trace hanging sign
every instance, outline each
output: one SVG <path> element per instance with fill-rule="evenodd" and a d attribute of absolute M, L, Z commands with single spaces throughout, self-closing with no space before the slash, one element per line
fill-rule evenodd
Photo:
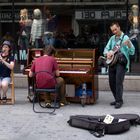
<path fill-rule="evenodd" d="M 126 19 L 126 10 L 105 10 L 101 11 L 97 10 L 77 10 L 75 13 L 75 19 L 80 20 L 90 20 L 105 19 Z"/>

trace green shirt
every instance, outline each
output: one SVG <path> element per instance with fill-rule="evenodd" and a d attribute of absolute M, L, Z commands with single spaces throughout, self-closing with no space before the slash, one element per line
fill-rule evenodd
<path fill-rule="evenodd" d="M 123 41 L 124 42 L 126 41 L 130 39 L 129 38 L 126 34 L 125 36 L 124 33 L 122 33 L 119 39 L 116 41 L 116 36 L 114 35 L 110 38 L 105 48 L 103 53 L 105 57 L 107 53 L 114 48 L 117 44 L 120 45 L 120 42 L 121 44 L 121 46 L 120 51 L 124 54 L 127 59 L 127 63 L 126 68 L 129 72 L 130 60 L 129 55 L 134 55 L 135 51 L 135 48 L 131 41 L 130 42 L 131 46 L 130 49 L 127 45 L 123 45 Z M 122 40 L 122 44 L 121 41 L 121 40 Z M 124 34 L 124 38 L 123 36 Z M 123 38 L 123 40 L 122 39 Z"/>

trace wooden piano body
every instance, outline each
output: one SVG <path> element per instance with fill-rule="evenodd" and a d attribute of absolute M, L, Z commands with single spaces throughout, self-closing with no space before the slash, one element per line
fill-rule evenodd
<path fill-rule="evenodd" d="M 80 88 L 78 87 L 82 87 L 82 84 L 85 83 L 87 84 L 87 90 L 89 90 L 93 93 L 89 95 L 87 95 L 86 100 L 86 104 L 94 104 L 98 98 L 98 78 L 95 77 L 95 67 L 96 69 L 95 62 L 96 61 L 95 58 L 96 54 L 95 53 L 95 49 L 68 49 L 70 50 L 64 49 L 58 49 L 56 53 L 56 58 L 59 66 L 61 77 L 63 77 L 65 81 L 66 85 L 66 96 L 67 100 L 71 102 L 80 103 L 81 101 L 81 97 L 76 94 Z M 28 51 L 28 55 L 27 66 L 24 70 L 23 74 L 28 74 L 28 72 L 31 66 L 34 57 L 38 57 L 44 54 L 42 49 L 29 49 Z M 28 77 L 28 90 L 30 86 L 31 84 L 32 86 L 32 79 Z M 71 96 L 71 93 L 70 92 L 74 92 Z M 30 94 L 30 89 L 29 91 L 29 96 Z"/>

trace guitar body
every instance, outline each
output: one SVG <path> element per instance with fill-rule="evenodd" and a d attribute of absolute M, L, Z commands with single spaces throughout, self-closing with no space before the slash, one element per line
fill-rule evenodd
<path fill-rule="evenodd" d="M 109 65 L 111 64 L 114 58 L 114 54 L 111 58 L 106 60 L 106 64 Z"/>
<path fill-rule="evenodd" d="M 107 59 L 106 62 L 107 65 L 112 66 L 117 63 L 118 58 L 118 54 L 116 53 L 113 55 L 112 55 L 111 59 Z"/>

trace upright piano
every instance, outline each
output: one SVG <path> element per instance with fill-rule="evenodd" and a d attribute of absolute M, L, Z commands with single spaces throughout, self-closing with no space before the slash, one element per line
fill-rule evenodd
<path fill-rule="evenodd" d="M 55 57 L 59 66 L 60 74 L 64 79 L 66 84 L 66 96 L 67 100 L 71 102 L 80 103 L 81 101 L 82 87 L 83 83 L 86 83 L 87 87 L 86 104 L 93 104 L 97 101 L 98 97 L 98 78 L 99 77 L 95 76 L 96 66 L 96 50 L 94 49 L 58 49 L 56 52 L 56 53 Z M 34 49 L 28 49 L 28 56 L 27 65 L 24 70 L 23 73 L 23 74 L 28 75 L 30 68 L 33 60 L 38 57 L 43 55 L 43 49 L 38 49 L 32 48 Z M 30 90 L 31 85 L 32 87 L 32 78 L 31 78 L 28 76 L 28 94 L 29 98 L 31 95 Z"/>

